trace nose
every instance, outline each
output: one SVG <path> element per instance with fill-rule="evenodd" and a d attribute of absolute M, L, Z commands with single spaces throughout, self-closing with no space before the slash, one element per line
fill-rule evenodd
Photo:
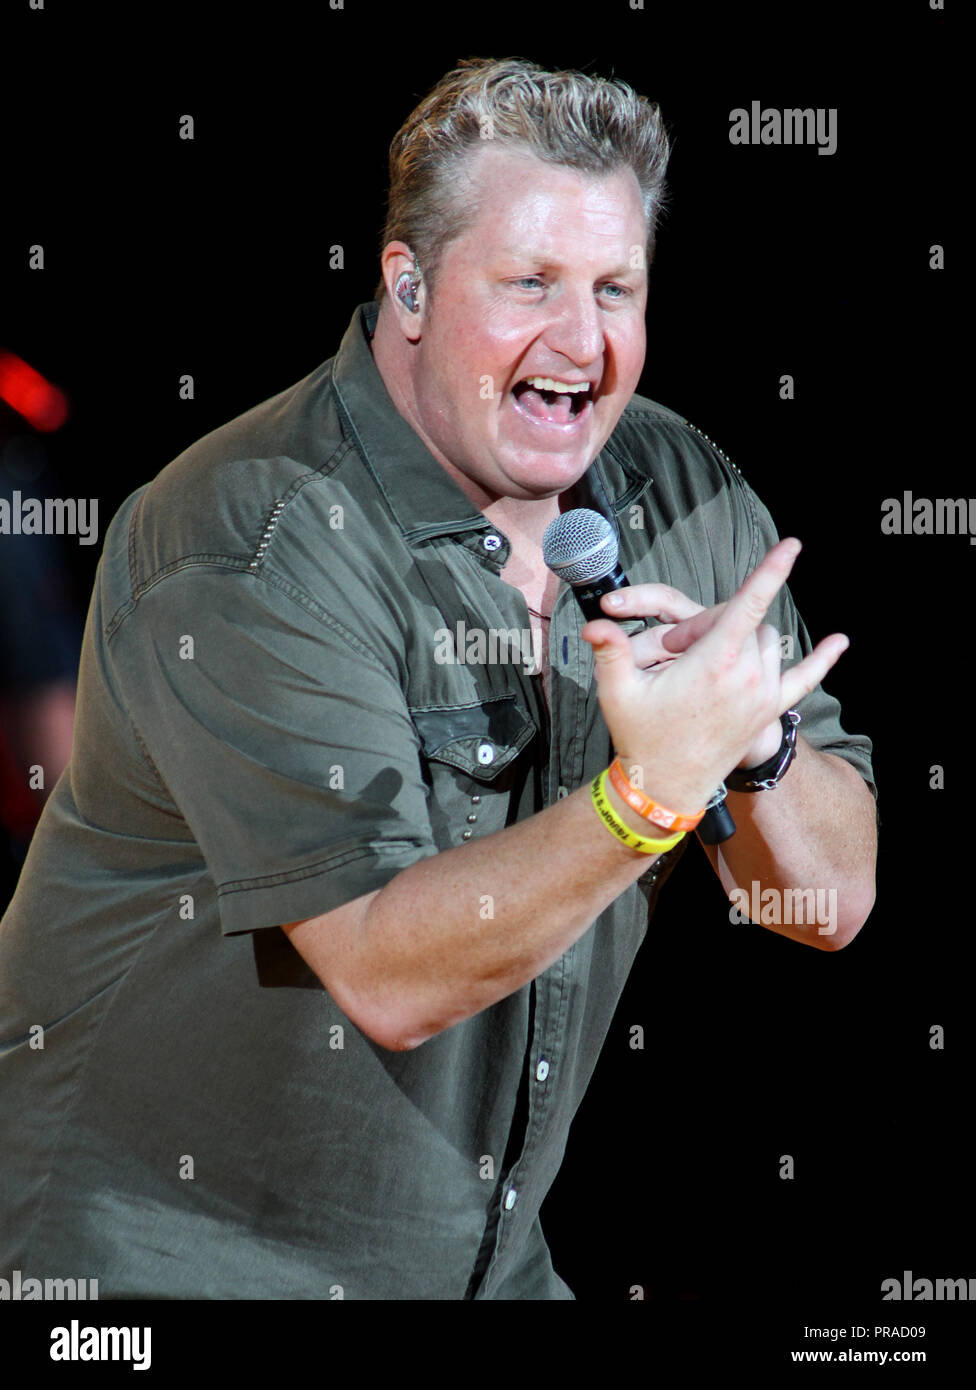
<path fill-rule="evenodd" d="M 604 344 L 604 332 L 599 309 L 594 296 L 592 285 L 564 286 L 553 303 L 553 316 L 544 336 L 545 344 L 553 353 L 562 355 L 578 369 L 585 369 L 601 357 Z"/>

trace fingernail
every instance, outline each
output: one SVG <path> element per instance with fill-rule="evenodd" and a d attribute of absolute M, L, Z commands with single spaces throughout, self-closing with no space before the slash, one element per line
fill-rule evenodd
<path fill-rule="evenodd" d="M 606 596 L 606 600 L 611 607 L 620 607 L 623 603 L 623 597 L 621 594 L 614 592 Z"/>

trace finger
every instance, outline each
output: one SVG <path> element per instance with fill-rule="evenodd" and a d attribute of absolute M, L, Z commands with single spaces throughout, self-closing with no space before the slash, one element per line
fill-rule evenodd
<path fill-rule="evenodd" d="M 770 624 L 762 624 L 757 632 L 757 638 L 760 657 L 765 673 L 778 679 L 782 660 L 780 632 Z"/>
<path fill-rule="evenodd" d="M 793 707 L 820 683 L 849 645 L 849 639 L 843 634 L 837 633 L 823 639 L 806 658 L 783 674 L 781 680 L 781 705 L 780 714 Z"/>
<path fill-rule="evenodd" d="M 782 654 L 780 633 L 772 625 L 762 624 L 757 633 L 760 661 L 763 668 L 763 683 L 766 690 L 775 691 L 781 688 L 780 677 L 782 662 Z"/>
<path fill-rule="evenodd" d="M 723 613 L 703 639 L 709 646 L 739 652 L 746 640 L 761 624 L 769 607 L 788 577 L 796 557 L 802 547 L 799 540 L 791 537 L 781 541 L 771 549 L 726 605 Z"/>
<path fill-rule="evenodd" d="M 672 659 L 672 655 L 665 649 L 662 638 L 673 629 L 671 625 L 661 624 L 646 629 L 630 638 L 631 647 L 636 665 L 642 669 L 666 659 Z"/>
<path fill-rule="evenodd" d="M 600 668 L 617 668 L 623 677 L 629 675 L 635 670 L 634 657 L 631 647 L 631 642 L 618 624 L 611 621 L 602 619 L 591 621 L 584 625 L 581 635 L 592 646 L 599 676 Z"/>
<path fill-rule="evenodd" d="M 727 605 L 723 603 L 711 608 L 702 610 L 696 615 L 676 624 L 669 628 L 666 641 L 662 638 L 665 649 L 673 654 L 684 651 L 708 631 L 709 631 Z"/>
<path fill-rule="evenodd" d="M 702 605 L 696 603 L 680 591 L 670 586 L 653 583 L 626 586 L 602 597 L 601 604 L 603 610 L 617 619 L 633 617 L 655 617 L 662 621 L 673 622 L 689 618 L 702 611 Z"/>

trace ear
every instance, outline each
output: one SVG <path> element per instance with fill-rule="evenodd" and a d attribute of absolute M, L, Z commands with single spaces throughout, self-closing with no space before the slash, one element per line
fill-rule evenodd
<path fill-rule="evenodd" d="M 421 336 L 425 296 L 425 290 L 413 251 L 406 243 L 396 241 L 388 244 L 381 254 L 381 269 L 388 300 L 398 327 L 408 341 L 417 342 Z M 405 273 L 411 274 L 417 282 L 415 296 L 418 307 L 418 312 L 411 312 L 396 293 L 397 283 Z"/>

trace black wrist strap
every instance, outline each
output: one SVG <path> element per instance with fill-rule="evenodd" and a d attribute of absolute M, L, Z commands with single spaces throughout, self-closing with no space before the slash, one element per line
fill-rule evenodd
<path fill-rule="evenodd" d="M 764 763 L 754 768 L 733 770 L 725 779 L 727 789 L 739 792 L 755 792 L 772 789 L 781 781 L 796 754 L 797 727 L 801 721 L 801 716 L 794 710 L 787 710 L 780 719 L 783 730 L 783 739 L 778 751 Z"/>

